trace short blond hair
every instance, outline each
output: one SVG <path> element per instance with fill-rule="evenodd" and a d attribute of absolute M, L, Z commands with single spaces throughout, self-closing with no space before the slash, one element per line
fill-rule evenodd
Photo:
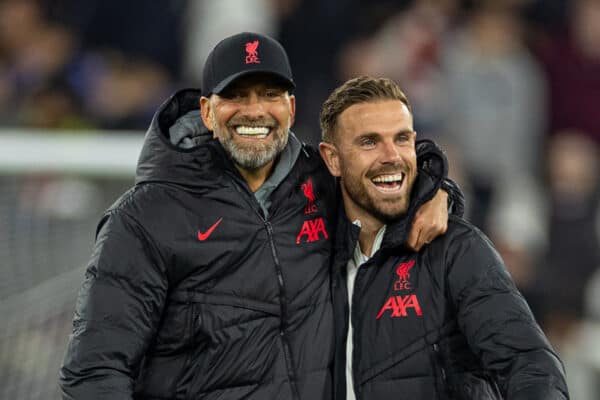
<path fill-rule="evenodd" d="M 320 123 L 322 134 L 322 139 L 324 142 L 333 143 L 335 132 L 337 128 L 338 118 L 341 113 L 351 106 L 356 104 L 381 100 L 398 100 L 407 106 L 408 110 L 412 111 L 409 102 L 405 94 L 395 82 L 388 78 L 376 78 L 368 76 L 361 76 L 349 80 L 334 90 L 328 98 L 323 104 L 320 116 Z"/>

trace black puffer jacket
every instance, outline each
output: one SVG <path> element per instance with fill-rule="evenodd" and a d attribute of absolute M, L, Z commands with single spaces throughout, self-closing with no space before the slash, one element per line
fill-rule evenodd
<path fill-rule="evenodd" d="M 534 319 L 527 304 L 514 285 L 499 256 L 482 232 L 457 216 L 450 216 L 448 231 L 418 253 L 408 251 L 403 246 L 417 199 L 430 196 L 437 186 L 432 180 L 429 185 L 421 183 L 419 190 L 413 191 L 413 200 L 407 217 L 387 226 L 381 247 L 368 262 L 359 267 L 355 280 L 351 312 L 353 331 L 352 375 L 357 400 L 509 399 L 514 400 L 558 400 L 568 399 L 563 366 Z M 360 230 L 341 214 L 337 232 L 333 284 L 336 334 L 335 381 L 335 399 L 346 399 L 346 340 L 348 327 L 347 262 L 353 256 Z"/>
<path fill-rule="evenodd" d="M 65 399 L 91 400 L 100 399 L 330 399 L 332 395 L 333 324 L 329 272 L 333 220 L 328 213 L 335 209 L 333 182 L 316 151 L 304 145 L 287 178 L 272 192 L 269 216 L 265 217 L 256 199 L 212 135 L 195 136 L 185 148 L 175 146 L 169 130 L 176 120 L 198 107 L 199 91 L 186 90 L 175 95 L 157 113 L 148 132 L 138 165 L 137 184 L 107 212 L 99 225 L 94 250 L 77 303 L 73 332 L 61 371 L 60 382 Z"/>

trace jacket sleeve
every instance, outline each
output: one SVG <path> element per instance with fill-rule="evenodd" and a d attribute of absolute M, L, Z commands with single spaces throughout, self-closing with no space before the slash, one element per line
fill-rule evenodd
<path fill-rule="evenodd" d="M 113 212 L 101 222 L 92 255 L 78 296 L 72 329 L 63 364 L 59 376 L 63 399 L 91 400 L 102 399 L 132 399 L 135 380 L 145 351 L 158 325 L 168 286 L 163 262 L 158 250 L 142 227 L 126 214 Z"/>
<path fill-rule="evenodd" d="M 448 290 L 457 314 L 459 327 L 465 336 L 473 353 L 481 360 L 485 368 L 495 376 L 503 398 L 513 400 L 561 400 L 569 398 L 565 380 L 564 367 L 535 320 L 525 300 L 515 286 L 500 257 L 488 239 L 479 230 L 473 229 L 466 231 L 454 238 L 447 253 Z"/>
<path fill-rule="evenodd" d="M 436 186 L 435 192 L 440 188 L 448 193 L 448 205 L 450 213 L 459 217 L 463 216 L 465 205 L 465 200 L 464 195 L 459 185 L 447 176 L 449 167 L 447 157 L 443 150 L 433 141 L 429 139 L 420 139 L 416 143 L 417 164 L 421 175 L 425 174 L 430 177 L 434 181 L 439 180 L 441 184 Z"/>

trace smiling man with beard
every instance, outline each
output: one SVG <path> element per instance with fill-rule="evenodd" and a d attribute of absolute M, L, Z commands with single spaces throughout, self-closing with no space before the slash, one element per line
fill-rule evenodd
<path fill-rule="evenodd" d="M 383 78 L 360 77 L 346 82 L 332 93 L 323 106 L 321 117 L 323 136 L 320 151 L 332 175 L 338 177 L 345 210 L 338 220 L 333 277 L 336 350 L 334 379 L 335 399 L 398 400 L 472 399 L 551 400 L 568 398 L 563 366 L 534 319 L 527 304 L 514 285 L 495 249 L 482 232 L 459 217 L 449 216 L 448 232 L 417 252 L 406 248 L 405 240 L 415 209 L 435 192 L 439 179 L 421 170 L 417 173 L 417 157 L 412 113 L 406 96 L 393 81 Z"/>
<path fill-rule="evenodd" d="M 263 75 L 251 75 L 243 79 L 236 80 L 217 95 L 209 98 L 202 96 L 200 100 L 203 121 L 207 128 L 212 131 L 249 185 L 252 191 L 256 191 L 268 177 L 277 156 L 282 153 L 288 143 L 288 131 L 292 124 L 295 113 L 295 97 L 289 95 L 287 87 L 283 85 L 274 85 L 265 81 Z M 240 110 L 246 111 L 240 114 Z"/>
<path fill-rule="evenodd" d="M 165 101 L 153 119 L 138 162 L 135 185 L 106 212 L 97 229 L 96 241 L 76 306 L 72 332 L 60 374 L 60 383 L 64 399 L 242 399 L 329 400 L 332 396 L 332 370 L 334 337 L 330 282 L 330 260 L 338 202 L 333 181 L 315 148 L 302 144 L 290 130 L 295 114 L 294 84 L 287 55 L 279 43 L 268 37 L 253 33 L 243 33 L 227 38 L 217 44 L 207 59 L 203 74 L 202 90 L 184 89 Z M 440 192 L 434 201 L 425 206 L 408 242 L 418 248 L 445 230 L 447 219 L 446 195 Z"/>

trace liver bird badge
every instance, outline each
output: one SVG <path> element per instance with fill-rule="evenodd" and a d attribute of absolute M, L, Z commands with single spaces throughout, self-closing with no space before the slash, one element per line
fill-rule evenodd
<path fill-rule="evenodd" d="M 256 63 L 260 63 L 260 61 L 258 57 L 258 53 L 257 49 L 259 45 L 259 40 L 254 40 L 256 41 L 246 43 L 245 45 L 245 49 L 247 53 L 247 55 L 245 59 L 246 64 Z"/>

